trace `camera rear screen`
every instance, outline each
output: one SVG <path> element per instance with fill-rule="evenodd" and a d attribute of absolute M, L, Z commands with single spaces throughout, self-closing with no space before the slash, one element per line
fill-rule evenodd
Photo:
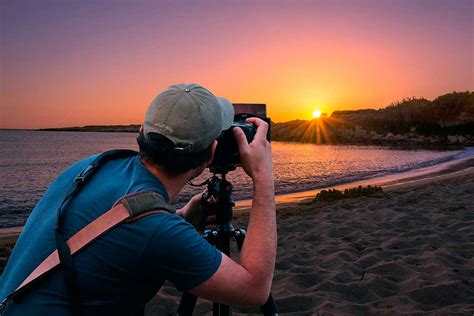
<path fill-rule="evenodd" d="M 235 114 L 240 114 L 244 113 L 251 114 L 255 115 L 261 118 L 265 118 L 267 117 L 266 108 L 266 104 L 262 104 L 242 103 L 233 103 L 234 109 Z"/>

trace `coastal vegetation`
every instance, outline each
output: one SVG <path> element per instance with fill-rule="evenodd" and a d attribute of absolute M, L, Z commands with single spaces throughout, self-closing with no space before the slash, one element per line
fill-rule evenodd
<path fill-rule="evenodd" d="M 311 121 L 298 120 L 282 123 L 272 123 L 272 139 L 282 141 L 292 141 L 316 143 L 379 144 L 400 144 L 404 143 L 423 144 L 451 144 L 474 145 L 474 92 L 454 92 L 437 97 L 432 101 L 422 98 L 408 98 L 395 102 L 384 108 L 378 110 L 370 109 L 347 111 L 334 111 L 330 117 L 322 117 Z"/>
<path fill-rule="evenodd" d="M 349 126 L 359 125 L 368 130 L 380 133 L 387 132 L 397 133 L 401 134 L 415 131 L 426 136 L 435 135 L 446 135 L 450 133 L 465 133 L 473 130 L 468 129 L 474 122 L 474 93 L 470 92 L 452 93 L 441 96 L 432 101 L 422 98 L 407 98 L 392 104 L 381 110 L 374 110 L 350 111 L 342 111 L 334 112 L 333 116 L 347 121 Z"/>
<path fill-rule="evenodd" d="M 317 194 L 313 201 L 314 202 L 322 202 L 333 201 L 343 199 L 352 198 L 371 195 L 378 193 L 382 193 L 383 191 L 382 187 L 368 185 L 370 186 L 364 187 L 360 186 L 348 189 L 346 189 L 343 191 L 335 189 L 323 190 Z"/>
<path fill-rule="evenodd" d="M 139 131 L 140 125 L 136 124 L 129 125 L 91 125 L 70 127 L 58 128 L 46 128 L 40 130 L 47 131 L 68 131 L 91 132 L 125 132 L 136 133 Z"/>

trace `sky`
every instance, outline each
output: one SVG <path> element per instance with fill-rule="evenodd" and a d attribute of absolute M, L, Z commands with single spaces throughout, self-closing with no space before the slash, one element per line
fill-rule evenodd
<path fill-rule="evenodd" d="M 448 92 L 474 90 L 474 1 L 383 0 L 363 1 L 152 1 L 4 1 L 0 1 L 0 128 L 37 128 L 93 125 L 140 124 L 149 103 L 160 91 L 175 83 L 199 83 L 214 93 L 236 103 L 267 103 L 267 114 L 276 122 L 311 118 L 312 112 L 318 109 L 329 114 L 334 111 L 367 108 L 380 108 L 407 97 L 424 97 L 430 99 Z"/>

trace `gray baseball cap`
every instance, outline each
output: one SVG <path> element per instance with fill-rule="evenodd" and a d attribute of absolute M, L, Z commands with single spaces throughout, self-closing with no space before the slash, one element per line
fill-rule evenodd
<path fill-rule="evenodd" d="M 176 84 L 166 89 L 153 99 L 147 110 L 143 126 L 143 132 L 146 138 L 149 133 L 158 133 L 170 139 L 175 145 L 175 149 L 184 152 L 199 152 L 207 148 L 220 134 L 224 130 L 228 129 L 232 125 L 234 117 L 234 109 L 231 103 L 226 99 L 214 96 L 210 91 L 197 84 Z"/>

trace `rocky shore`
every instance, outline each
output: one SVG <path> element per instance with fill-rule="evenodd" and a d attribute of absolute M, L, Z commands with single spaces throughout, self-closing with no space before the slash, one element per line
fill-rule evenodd
<path fill-rule="evenodd" d="M 354 127 L 356 128 L 341 128 L 334 132 L 334 135 L 340 143 L 355 144 L 366 144 L 389 145 L 401 145 L 405 144 L 410 145 L 437 145 L 441 146 L 445 145 L 474 146 L 474 135 L 469 134 L 463 135 L 453 134 L 455 135 L 439 136 L 424 136 L 417 133 L 416 128 L 412 128 L 409 133 L 397 134 L 390 132 L 382 133 L 378 133 L 374 131 L 370 131 L 370 132 L 359 126 Z"/>

